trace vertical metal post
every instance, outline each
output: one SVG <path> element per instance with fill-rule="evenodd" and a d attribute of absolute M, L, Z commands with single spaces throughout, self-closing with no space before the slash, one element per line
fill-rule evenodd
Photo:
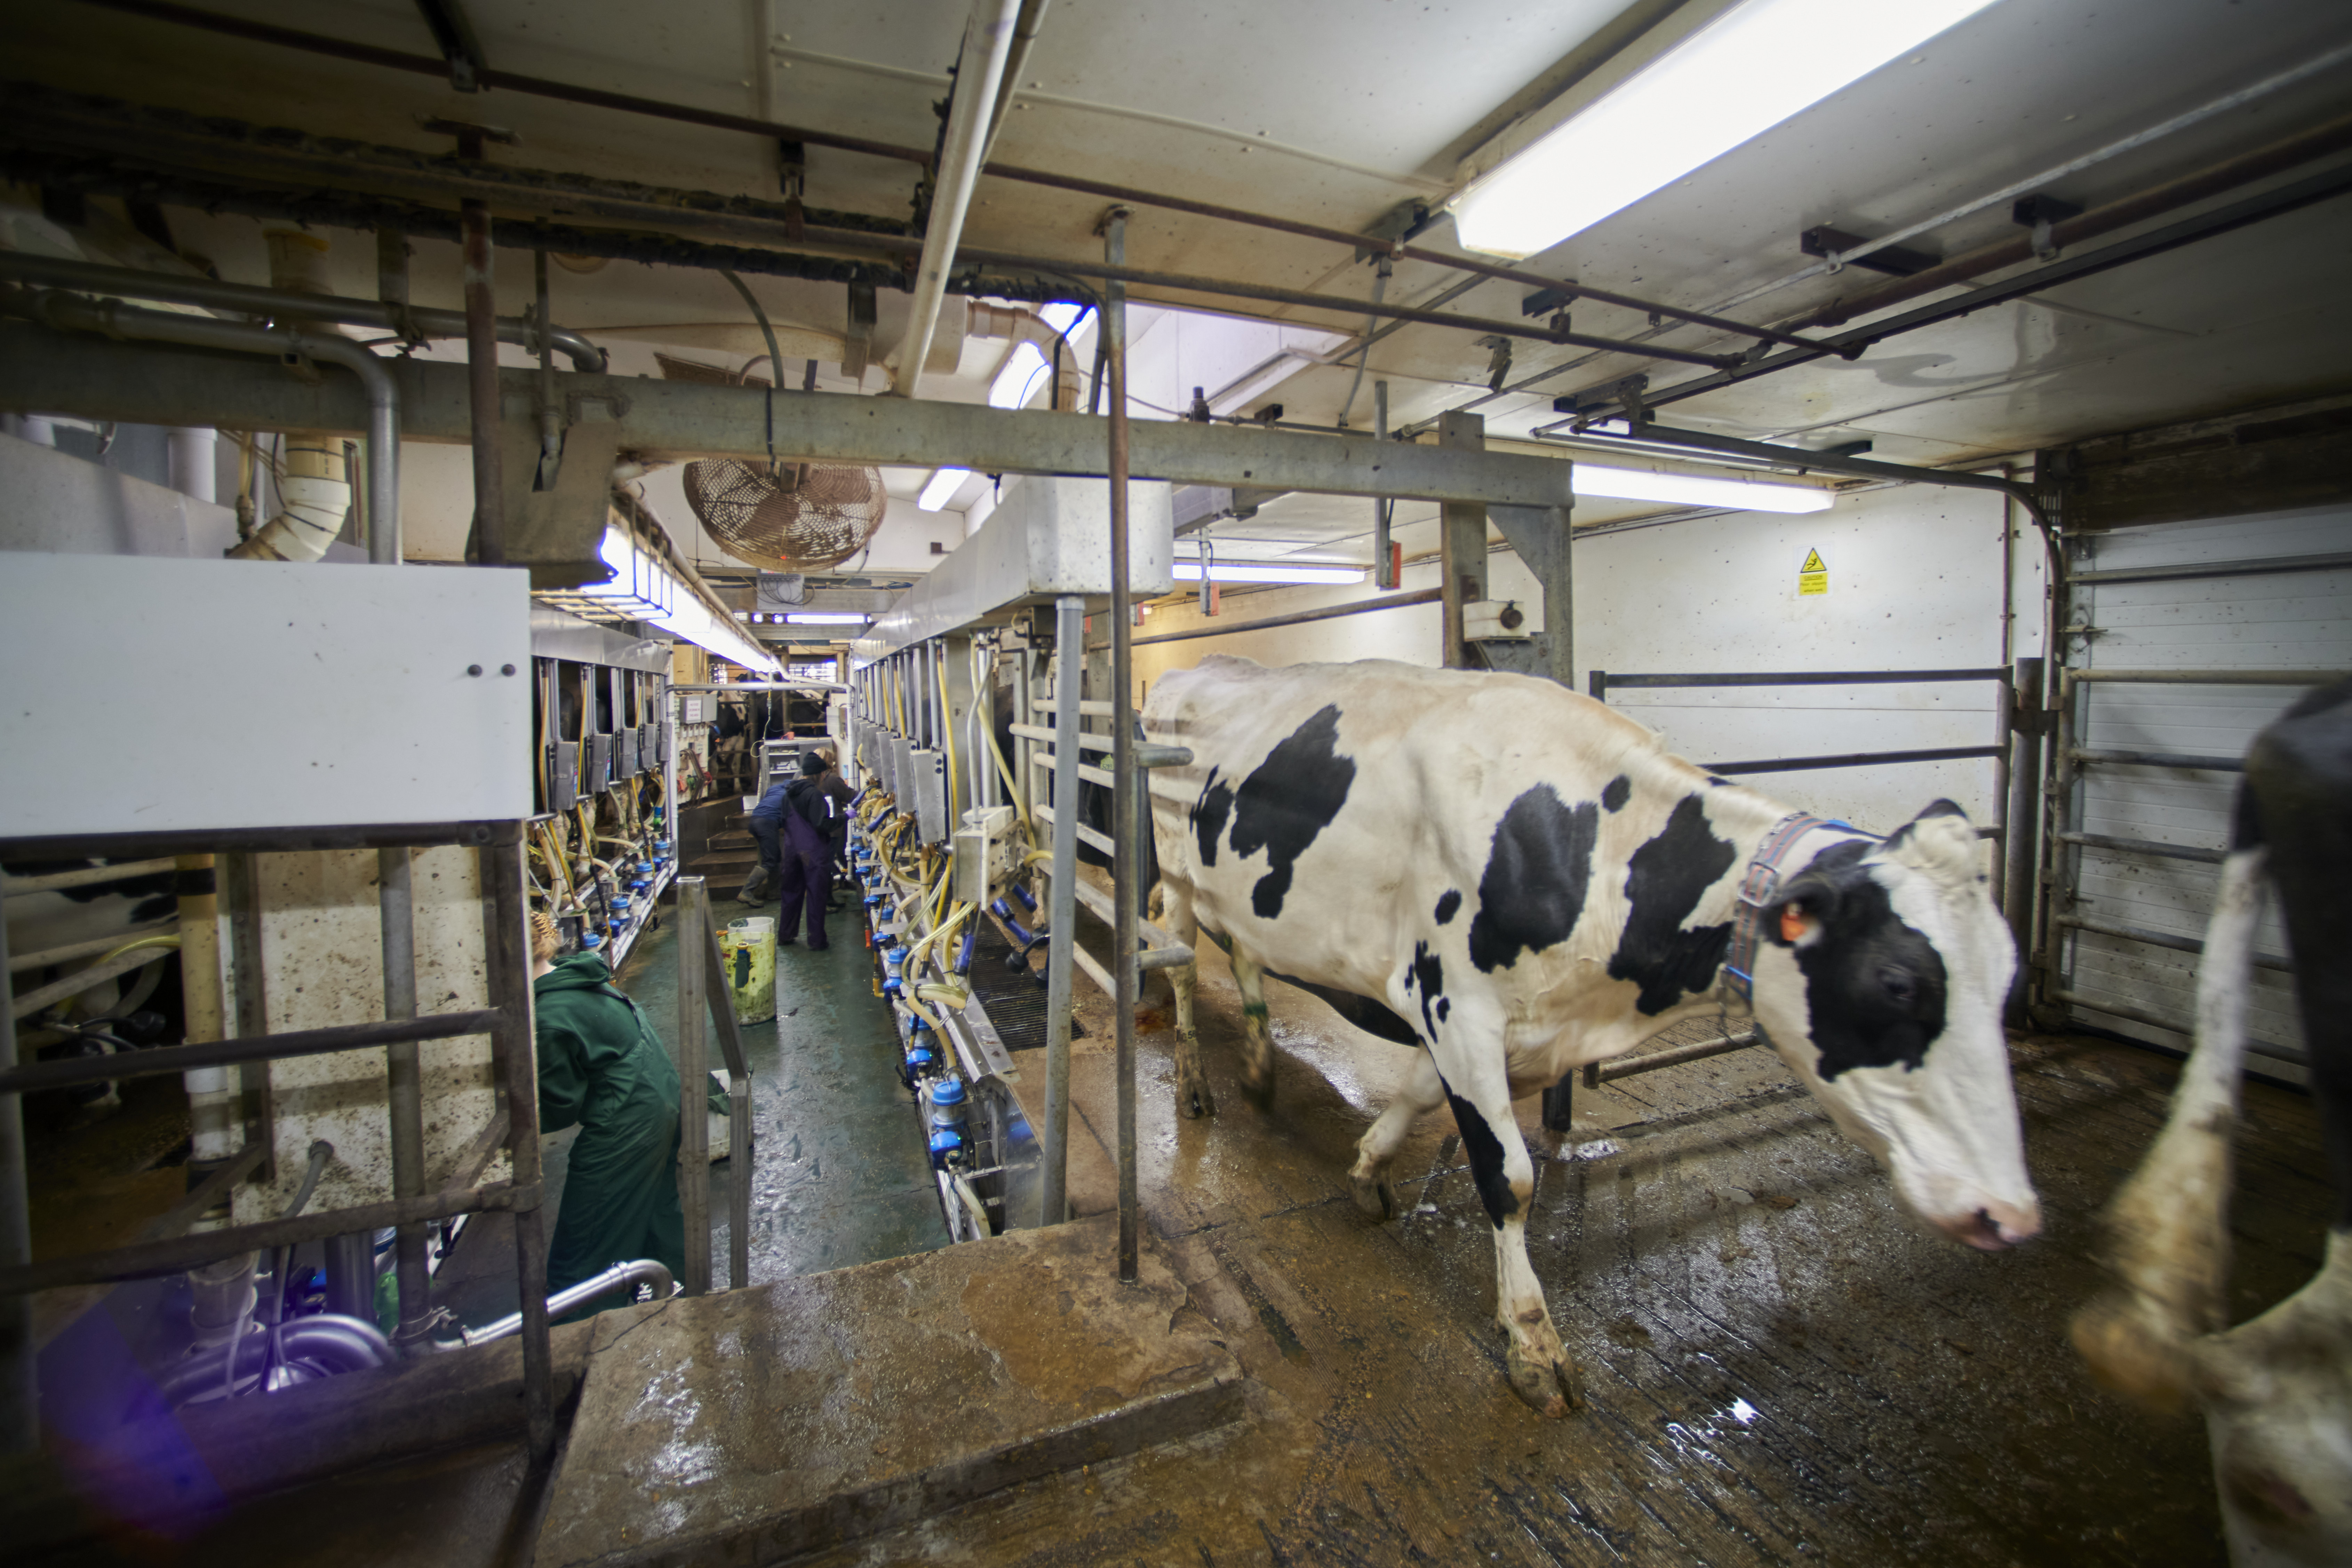
<path fill-rule="evenodd" d="M 1399 574 L 1395 566 L 1391 537 L 1394 500 L 1386 496 L 1374 499 L 1373 554 L 1376 589 L 1392 590 L 1399 586 Z M 1375 381 L 1374 436 L 1378 442 L 1391 439 L 1388 382 Z"/>
<path fill-rule="evenodd" d="M 1066 595 L 1055 600 L 1056 630 L 1054 666 L 1055 763 L 1050 784 L 1054 808 L 1051 880 L 1048 891 L 1047 1100 L 1045 1126 L 1041 1225 L 1059 1225 L 1067 1217 L 1066 1176 L 1068 1152 L 1070 1057 L 1076 841 L 1081 782 L 1077 773 L 1080 690 L 1078 669 L 1083 658 L 1084 598 Z"/>
<path fill-rule="evenodd" d="M 385 1018 L 393 1021 L 417 1016 L 412 861 L 407 847 L 379 849 L 379 907 Z M 420 1046 L 415 1041 L 386 1046 L 391 1152 L 394 1196 L 403 1199 L 423 1196 L 425 1186 Z M 420 1223 L 400 1226 L 395 1235 L 395 1272 L 400 1311 L 394 1342 L 406 1347 L 428 1332 L 430 1276 L 427 1265 L 425 1226 Z"/>
<path fill-rule="evenodd" d="M 521 853 L 521 823 L 501 823 L 477 858 L 486 906 L 486 973 L 490 996 L 501 1017 L 491 1037 L 495 1070 L 507 1093 L 508 1144 L 514 1184 L 536 1194 L 514 1214 L 528 1436 L 533 1459 L 545 1460 L 553 1448 L 552 1371 L 547 1299 L 545 1213 L 539 1194 L 542 1180 L 534 1030 Z"/>
<path fill-rule="evenodd" d="M 462 271 L 467 331 L 475 509 L 474 521 L 475 558 L 483 565 L 505 563 L 500 396 L 498 363 L 494 263 L 489 216 L 486 204 L 468 200 L 461 205 Z"/>
<path fill-rule="evenodd" d="M 1018 651 L 1013 700 L 1015 722 L 1024 728 L 1035 725 L 1034 703 L 1037 666 L 1034 647 L 1025 642 Z M 1033 796 L 1035 789 L 1034 744 L 1029 738 L 1017 736 L 1014 741 L 1013 771 L 1015 798 L 1012 803 L 1026 823 L 1030 819 L 1025 805 Z"/>
<path fill-rule="evenodd" d="M 709 1128 L 707 1115 L 707 1008 L 716 1000 L 706 993 L 707 959 L 703 950 L 712 935 L 705 878 L 683 876 L 677 880 L 677 954 L 678 958 L 677 1066 L 680 1087 L 677 1184 L 685 1226 L 685 1293 L 693 1297 L 709 1292 L 712 1265 L 709 1212 Z"/>
<path fill-rule="evenodd" d="M 39 1445 L 39 1424 L 37 1362 L 30 1329 L 31 1297 L 13 1292 L 0 1297 L 0 1455 L 30 1452 Z M 19 1268 L 30 1263 L 29 1197 L 20 1093 L 0 1093 L 0 1267 Z M 0 1071 L 11 1070 L 18 1064 L 16 1026 L 12 1017 L 0 1029 Z M 0 921 L 0 974 L 6 974 L 8 952 L 5 921 Z"/>
<path fill-rule="evenodd" d="M 216 858 L 229 908 L 230 968 L 233 990 L 230 999 L 236 1035 L 249 1038 L 268 1032 L 268 1016 L 257 855 L 236 852 Z M 258 1061 L 243 1064 L 238 1070 L 244 1146 L 263 1145 L 272 1151 L 257 1173 L 257 1180 L 275 1181 L 274 1107 L 270 1091 L 270 1063 Z"/>
<path fill-rule="evenodd" d="M 1544 619 L 1549 646 L 1549 673 L 1555 681 L 1572 691 L 1575 686 L 1573 533 L 1572 510 L 1566 505 L 1552 510 L 1556 542 L 1544 583 L 1545 608 Z"/>
<path fill-rule="evenodd" d="M 983 751 L 975 750 L 977 701 L 972 678 L 972 640 L 969 633 L 956 633 L 941 638 L 941 700 L 945 735 L 952 737 L 959 777 L 952 781 L 961 794 L 951 790 L 948 797 L 948 828 L 950 837 L 961 823 L 964 810 L 979 808 L 984 802 L 984 786 L 989 764 Z"/>
<path fill-rule="evenodd" d="M 2010 847 L 2010 837 L 2005 820 L 2011 796 L 2011 740 L 2016 700 L 2013 678 L 2005 677 L 1997 684 L 1994 745 L 2000 750 L 1994 760 L 1995 782 L 1988 815 L 2000 820 L 2002 829 L 1990 891 L 1996 909 L 2008 912 L 2006 867 Z"/>
<path fill-rule="evenodd" d="M 555 395 L 548 253 L 542 247 L 533 250 L 535 295 L 534 320 L 538 362 L 538 416 L 541 447 L 538 488 L 551 488 L 562 447 L 562 413 Z"/>
<path fill-rule="evenodd" d="M 2058 902 L 2068 895 L 2070 868 L 2079 865 L 2081 850 L 2063 844 L 2060 835 L 2072 830 L 2077 769 L 2068 756 L 2075 745 L 2076 714 L 2080 689 L 2062 662 L 2053 671 L 2055 725 L 2049 791 L 2044 809 L 2046 830 L 2042 839 L 2049 850 L 2040 879 L 2037 926 L 2040 936 L 2040 977 L 2046 992 L 2067 989 L 2063 963 L 2065 941 L 2055 922 Z"/>
<path fill-rule="evenodd" d="M 379 300 L 389 305 L 406 307 L 410 301 L 409 275 L 409 248 L 404 232 L 393 227 L 379 227 L 375 232 Z"/>
<path fill-rule="evenodd" d="M 1447 668 L 1472 668 L 1470 651 L 1465 637 L 1465 605 L 1486 597 L 1488 573 L 1486 508 L 1479 503 L 1444 503 L 1441 514 L 1442 597 L 1442 664 Z M 1439 446 L 1477 452 L 1484 449 L 1484 421 L 1479 416 L 1449 410 L 1439 421 Z"/>
<path fill-rule="evenodd" d="M 1607 700 L 1608 676 L 1606 670 L 1595 668 L 1588 672 L 1588 693 L 1592 700 L 1605 703 Z"/>
<path fill-rule="evenodd" d="M 1137 1105 L 1135 1014 L 1139 992 L 1137 885 L 1142 862 L 1137 852 L 1140 773 L 1135 763 L 1132 652 L 1133 612 L 1131 593 L 1129 500 L 1129 421 L 1124 289 L 1115 282 L 1106 287 L 1102 321 L 1109 375 L 1109 442 L 1108 463 L 1111 593 L 1110 609 L 1114 873 L 1113 972 L 1115 983 L 1119 1279 L 1131 1283 L 1139 1279 L 1139 1220 L 1137 1165 Z M 1106 224 L 1106 262 L 1123 266 L 1126 209 L 1114 207 Z M 1076 774 L 1075 753 L 1060 764 Z"/>
<path fill-rule="evenodd" d="M 2014 660 L 2013 710 L 2018 719 L 2006 811 L 2004 909 L 2019 956 L 2018 980 L 2012 994 L 2012 1005 L 2022 1005 L 2032 963 L 2042 786 L 2042 742 L 2040 725 L 2043 710 L 2044 658 L 2029 658 Z"/>

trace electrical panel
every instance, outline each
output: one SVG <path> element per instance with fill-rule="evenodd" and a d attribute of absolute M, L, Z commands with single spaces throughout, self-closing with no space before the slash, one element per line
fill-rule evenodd
<path fill-rule="evenodd" d="M 612 782 L 613 736 L 599 733 L 590 735 L 586 742 L 586 755 L 580 784 L 580 793 L 583 795 L 605 793 Z"/>
<path fill-rule="evenodd" d="M 954 838 L 953 856 L 954 899 L 959 901 L 985 905 L 1012 875 L 1013 809 L 1006 805 L 968 811 Z"/>
<path fill-rule="evenodd" d="M 644 753 L 656 767 L 669 763 L 668 739 L 669 735 L 667 727 L 658 721 L 648 723 L 645 728 L 646 739 Z"/>
<path fill-rule="evenodd" d="M 548 809 L 554 812 L 569 811 L 576 803 L 579 794 L 582 747 L 578 742 L 558 742 L 550 746 Z"/>
<path fill-rule="evenodd" d="M 659 721 L 649 721 L 639 728 L 639 756 L 641 771 L 658 773 L 667 759 L 663 750 L 664 732 Z"/>
<path fill-rule="evenodd" d="M 913 805 L 921 842 L 933 845 L 948 840 L 950 831 L 945 773 L 941 752 L 933 749 L 914 748 L 907 752 Z M 908 803 L 908 796 L 900 795 L 902 809 Z"/>
<path fill-rule="evenodd" d="M 887 741 L 890 754 L 889 770 L 890 793 L 904 809 L 912 800 L 915 783 L 911 758 L 916 749 L 906 737 L 893 734 Z"/>

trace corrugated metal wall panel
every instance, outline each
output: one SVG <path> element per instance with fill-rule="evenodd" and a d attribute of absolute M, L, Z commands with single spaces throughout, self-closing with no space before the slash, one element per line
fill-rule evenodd
<path fill-rule="evenodd" d="M 2307 669 L 2329 673 L 2352 668 L 2352 569 L 2077 584 L 2072 621 L 2097 628 L 2089 638 L 2070 638 L 2070 665 L 2102 669 Z M 2085 683 L 2076 709 L 2078 743 L 2090 747 L 2240 758 L 2256 732 L 2302 695 L 2293 687 Z M 2226 847 L 2237 775 L 2197 770 L 2094 764 L 2084 768 L 2073 815 L 2081 832 L 2214 849 Z M 2332 508 L 2109 531 L 2097 536 L 2075 570 L 2095 572 L 2323 554 L 2352 550 L 2352 508 Z M 2074 858 L 2054 911 L 2200 939 L 2212 902 L 2215 866 L 2084 847 Z M 2079 931 L 2067 933 L 2063 963 L 2083 1021 L 2182 1049 L 2188 1036 L 2096 1010 L 2096 999 L 2185 1022 L 2193 1016 L 2195 956 L 2126 939 Z M 2250 1022 L 2254 1038 L 2291 1047 L 2301 1043 L 2286 974 L 2258 969 Z M 2257 946 L 2273 953 L 2286 949 L 2274 912 L 2263 923 Z"/>

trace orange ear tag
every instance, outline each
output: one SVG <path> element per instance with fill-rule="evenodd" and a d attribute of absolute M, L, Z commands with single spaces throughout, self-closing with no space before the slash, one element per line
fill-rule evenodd
<path fill-rule="evenodd" d="M 1801 939 L 1811 928 L 1808 917 L 1798 907 L 1787 906 L 1780 910 L 1780 926 L 1781 938 L 1786 942 L 1793 944 Z"/>

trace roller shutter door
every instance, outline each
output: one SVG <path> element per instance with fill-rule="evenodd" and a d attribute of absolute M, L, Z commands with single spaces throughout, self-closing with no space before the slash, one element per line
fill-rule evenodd
<path fill-rule="evenodd" d="M 2197 953 L 2164 942 L 2198 944 L 2211 907 L 2221 850 L 2226 847 L 2238 773 L 2178 765 L 2140 765 L 2097 760 L 2100 752 L 2239 760 L 2257 731 L 2301 697 L 2311 683 L 2241 685 L 2087 679 L 2074 681 L 2071 701 L 2075 777 L 2061 793 L 2043 946 L 2053 963 L 2043 993 L 2073 1020 L 2177 1048 L 2188 1047 Z M 2312 671 L 2319 678 L 2352 669 L 2352 505 L 2118 530 L 2095 535 L 2070 566 L 2072 624 L 2095 629 L 2065 637 L 2069 667 L 2105 674 L 2180 671 Z M 2296 1056 L 2302 1044 L 2286 973 L 2258 967 L 2250 1027 L 2258 1049 Z M 2287 952 L 2274 909 L 2264 921 L 2256 949 L 2276 959 Z M 2081 843 L 2084 838 L 2127 841 L 2137 848 Z M 2275 1055 L 2267 1068 L 2299 1078 Z"/>

